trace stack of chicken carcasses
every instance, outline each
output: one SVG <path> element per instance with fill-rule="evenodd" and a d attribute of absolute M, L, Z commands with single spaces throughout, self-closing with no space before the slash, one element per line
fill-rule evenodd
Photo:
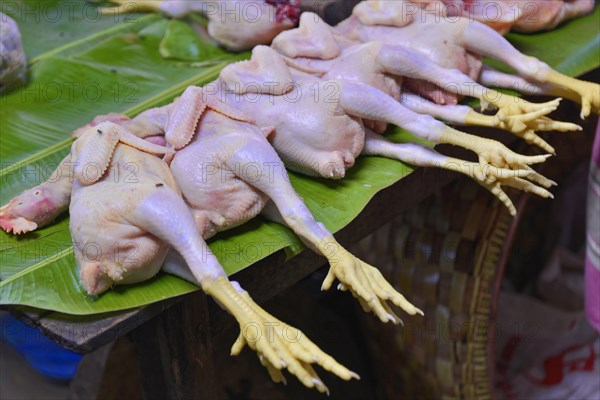
<path fill-rule="evenodd" d="M 251 59 L 224 67 L 217 80 L 202 87 L 190 87 L 170 105 L 144 111 L 134 118 L 116 114 L 102 115 L 75 132 L 71 151 L 58 168 L 62 179 L 47 181 L 19 195 L 0 210 L 0 226 L 9 233 L 24 234 L 50 223 L 69 207 L 70 225 L 81 282 L 89 294 L 101 294 L 117 284 L 133 284 L 149 279 L 161 269 L 198 284 L 239 322 L 241 333 L 231 352 L 237 355 L 246 345 L 255 351 L 275 382 L 285 381 L 282 371 L 286 369 L 306 386 L 328 392 L 312 365 L 318 365 L 345 380 L 359 377 L 333 359 L 303 335 L 288 341 L 289 326 L 269 315 L 236 283 L 230 281 L 205 241 L 218 232 L 237 226 L 259 215 L 290 227 L 309 248 L 327 258 L 330 268 L 321 289 L 327 290 L 337 281 L 339 290 L 351 292 L 365 311 L 372 311 L 382 322 L 402 323 L 393 306 L 411 315 L 423 314 L 393 287 L 375 267 L 363 262 L 341 246 L 323 224 L 315 219 L 291 184 L 285 169 L 328 179 L 342 179 L 360 155 L 379 155 L 418 166 L 443 168 L 466 174 L 498 198 L 513 216 L 517 210 L 503 188 L 510 187 L 551 199 L 554 182 L 535 171 L 532 166 L 546 161 L 556 150 L 537 133 L 579 131 L 579 125 L 552 120 L 547 116 L 558 108 L 561 98 L 540 104 L 502 93 L 490 87 L 522 87 L 527 94 L 544 94 L 580 102 L 582 119 L 600 111 L 600 85 L 562 75 L 541 61 L 521 53 L 491 27 L 458 14 L 473 12 L 468 2 L 452 5 L 455 13 L 451 22 L 448 5 L 438 1 L 364 1 L 357 4 L 350 17 L 332 27 L 313 12 L 300 13 L 299 0 L 254 1 L 252 21 L 239 19 L 233 24 L 222 18 L 225 4 L 247 7 L 251 2 L 116 1 L 124 7 L 130 3 L 178 17 L 194 11 L 208 14 L 208 32 L 223 45 L 236 51 L 253 46 Z M 545 154 L 528 156 L 514 152 L 499 142 L 461 131 L 443 123 L 500 128 L 541 149 Z M 420 143 L 392 143 L 383 134 L 390 123 L 431 144 L 447 143 L 475 152 L 476 162 L 445 156 Z M 587 2 L 567 1 L 544 28 L 586 9 Z M 513 76 L 483 66 L 482 56 L 498 59 L 516 70 Z M 125 185 L 118 177 L 120 168 L 136 174 L 136 183 Z M 458 102 L 466 96 L 481 101 L 480 112 Z M 88 257 L 89 242 L 101 249 L 99 257 Z M 251 325 L 270 329 L 271 335 L 256 335 Z M 518 18 L 516 27 L 530 26 Z"/>

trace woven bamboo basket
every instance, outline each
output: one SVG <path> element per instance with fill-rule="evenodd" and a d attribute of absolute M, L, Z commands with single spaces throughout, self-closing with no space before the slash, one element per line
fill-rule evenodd
<path fill-rule="evenodd" d="M 498 289 L 500 256 L 504 246 L 509 245 L 506 239 L 513 220 L 507 211 L 477 186 L 466 181 L 452 186 L 421 204 L 417 209 L 403 215 L 360 243 L 358 251 L 363 258 L 383 268 L 384 274 L 404 295 L 425 312 L 425 317 L 405 318 L 404 328 L 381 328 L 376 321 L 364 318 L 369 337 L 378 339 L 372 346 L 376 364 L 383 367 L 377 371 L 389 399 L 400 394 L 408 398 L 485 399 L 490 397 L 491 377 L 489 361 L 490 347 L 493 343 L 494 328 L 492 314 L 492 301 Z"/>
<path fill-rule="evenodd" d="M 539 237 L 551 234 L 552 226 L 547 217 L 552 202 L 509 191 L 519 211 L 518 218 L 512 218 L 504 207 L 482 188 L 468 179 L 461 179 L 402 215 L 359 243 L 353 250 L 359 257 L 381 268 L 384 275 L 396 288 L 425 313 L 425 317 L 404 317 L 404 326 L 383 326 L 374 317 L 361 317 L 366 336 L 370 338 L 374 371 L 379 381 L 381 398 L 440 399 L 472 399 L 483 400 L 493 398 L 495 363 L 496 312 L 502 279 L 507 265 L 516 265 L 513 275 L 523 274 L 523 261 L 539 255 Z M 550 178 L 559 181 L 570 173 L 576 165 L 589 159 L 593 134 L 588 134 L 575 138 L 562 137 L 552 142 L 561 156 L 555 158 L 544 167 L 543 173 Z M 514 244 L 517 262 L 508 260 Z"/>

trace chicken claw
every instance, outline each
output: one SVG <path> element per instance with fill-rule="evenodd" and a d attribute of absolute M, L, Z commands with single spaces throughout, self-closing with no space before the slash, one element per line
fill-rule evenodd
<path fill-rule="evenodd" d="M 518 170 L 495 168 L 491 168 L 479 164 L 451 158 L 448 163 L 443 166 L 447 169 L 459 172 L 473 179 L 499 199 L 508 209 L 512 216 L 516 216 L 517 212 L 516 208 L 511 200 L 501 187 L 505 186 L 512 187 L 524 191 L 532 193 L 544 198 L 549 198 L 553 199 L 554 197 L 547 189 L 556 184 L 529 168 Z"/>
<path fill-rule="evenodd" d="M 504 120 L 512 116 L 516 116 L 531 113 L 542 112 L 542 115 L 546 115 L 556 110 L 563 99 L 559 98 L 545 103 L 531 103 L 521 98 L 501 93 L 494 90 L 489 90 L 484 93 L 482 101 L 495 105 L 499 109 L 497 116 L 499 119 Z"/>
<path fill-rule="evenodd" d="M 500 142 L 464 133 L 449 127 L 445 127 L 441 134 L 439 142 L 457 145 L 477 153 L 480 163 L 484 166 L 489 164 L 497 168 L 521 169 L 525 166 L 541 163 L 547 160 L 552 154 L 532 156 L 527 156 L 516 153 L 509 149 Z"/>
<path fill-rule="evenodd" d="M 475 180 L 501 200 L 513 216 L 516 214 L 516 209 L 508 197 L 502 190 L 502 186 L 508 186 L 534 193 L 542 197 L 548 198 L 553 196 L 546 190 L 557 184 L 539 174 L 527 165 L 517 165 L 511 169 L 498 168 L 490 165 L 475 163 L 439 154 L 432 149 L 412 143 L 393 143 L 372 132 L 367 132 L 363 155 L 376 155 L 399 160 L 406 163 L 418 166 L 442 168 L 461 173 Z"/>
<path fill-rule="evenodd" d="M 565 75 L 555 71 L 551 70 L 544 79 L 544 82 L 552 83 L 560 88 L 563 88 L 575 93 L 579 97 L 582 106 L 581 119 L 585 119 L 587 117 L 593 112 L 600 115 L 600 86 L 596 83 L 579 80 Z"/>
<path fill-rule="evenodd" d="M 383 323 L 392 322 L 397 325 L 403 322 L 393 312 L 386 302 L 389 301 L 411 315 L 422 314 L 424 313 L 410 303 L 385 280 L 379 270 L 362 261 L 353 255 L 336 242 L 334 238 L 330 238 L 315 244 L 327 258 L 330 264 L 330 269 L 321 290 L 329 290 L 337 277 L 341 283 L 339 287 L 343 291 L 348 290 L 359 300 L 365 311 L 372 311 Z"/>
<path fill-rule="evenodd" d="M 538 146 L 543 150 L 551 154 L 555 155 L 556 153 L 555 149 L 548 143 L 539 136 L 536 132 L 552 131 L 565 132 L 579 132 L 583 129 L 581 126 L 571 123 L 556 121 L 554 121 L 546 117 L 542 117 L 532 121 L 524 122 L 524 128 L 520 130 L 518 126 L 514 126 L 510 131 L 530 144 Z"/>
<path fill-rule="evenodd" d="M 551 154 L 555 154 L 555 149 L 535 132 L 548 131 L 573 132 L 582 130 L 581 126 L 571 123 L 555 121 L 545 116 L 545 110 L 540 110 L 520 115 L 512 116 L 502 119 L 497 116 L 490 116 L 471 111 L 466 115 L 465 122 L 467 125 L 492 127 L 510 132 L 529 143 L 537 146 Z"/>
<path fill-rule="evenodd" d="M 320 349 L 300 331 L 278 320 L 269 314 L 254 302 L 247 292 L 239 290 L 225 277 L 221 276 L 209 283 L 203 284 L 204 291 L 213 297 L 234 316 L 240 325 L 240 335 L 232 347 L 231 354 L 235 356 L 247 345 L 258 354 L 261 364 L 266 367 L 272 379 L 276 382 L 285 382 L 285 378 L 282 373 L 282 369 L 286 369 L 295 376 L 308 388 L 315 388 L 322 393 L 329 393 L 327 388 L 310 365 L 315 363 L 344 380 L 359 379 L 358 375 L 344 367 Z"/>

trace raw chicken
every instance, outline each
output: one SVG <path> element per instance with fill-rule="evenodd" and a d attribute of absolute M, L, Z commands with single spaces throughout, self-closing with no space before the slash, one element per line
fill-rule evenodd
<path fill-rule="evenodd" d="M 223 269 L 199 233 L 192 215 L 184 201 L 167 164 L 160 159 L 148 153 L 163 154 L 172 150 L 152 144 L 133 135 L 122 127 L 110 122 L 102 122 L 95 126 L 89 126 L 79 131 L 80 136 L 73 144 L 71 154 L 64 159 L 57 172 L 70 172 L 53 183 L 46 182 L 16 198 L 4 209 L 7 213 L 2 216 L 4 230 L 13 222 L 20 226 L 26 218 L 30 224 L 41 225 L 48 222 L 48 214 L 57 215 L 69 205 L 69 196 L 55 194 L 71 186 L 70 207 L 70 228 L 81 281 L 88 294 L 96 295 L 104 292 L 114 285 L 138 283 L 149 279 L 158 273 L 171 245 L 188 264 L 169 271 L 193 281 L 236 318 L 240 325 L 241 335 L 232 348 L 232 354 L 237 356 L 246 344 L 257 352 L 261 361 L 276 382 L 285 381 L 281 370 L 286 369 L 307 386 L 326 393 L 327 389 L 310 364 L 316 364 L 346 380 L 359 377 L 322 351 L 301 333 L 299 342 L 291 342 L 283 337 L 289 326 L 270 315 L 256 304 L 237 283 L 229 281 Z M 248 324 L 272 329 L 270 334 L 259 337 L 248 337 Z"/>
<path fill-rule="evenodd" d="M 402 13 L 404 1 L 384 2 L 377 0 L 366 0 L 357 6 L 353 16 L 337 26 L 337 31 L 344 36 L 364 42 L 379 41 L 411 48 L 424 54 L 440 66 L 457 69 L 478 80 L 482 67 L 480 56 L 486 56 L 502 61 L 517 71 L 518 75 L 537 84 L 546 84 L 550 89 L 552 94 L 571 99 L 582 104 L 581 118 L 589 116 L 591 112 L 600 113 L 600 85 L 575 79 L 559 73 L 538 59 L 524 55 L 516 49 L 504 38 L 492 29 L 478 22 L 472 22 L 465 18 L 457 17 L 452 23 L 434 14 L 417 11 L 411 23 L 400 27 L 389 25 L 369 25 L 370 20 L 362 18 L 361 7 L 368 7 L 370 14 L 384 13 L 383 4 L 387 7 L 393 5 Z M 438 101 L 441 97 L 456 104 L 456 96 L 441 88 L 432 94 L 427 92 L 418 82 L 414 91 L 419 94 Z"/>
<path fill-rule="evenodd" d="M 227 49 L 234 51 L 241 51 L 250 49 L 258 44 L 268 44 L 279 33 L 294 26 L 297 22 L 300 13 L 299 0 L 209 0 L 205 1 L 187 0 L 109 0 L 120 6 L 102 9 L 104 13 L 128 13 L 137 11 L 160 12 L 170 17 L 177 18 L 183 18 L 192 13 L 198 13 L 206 16 L 208 20 L 208 32 L 210 36 Z"/>
<path fill-rule="evenodd" d="M 595 5 L 594 0 L 517 0 L 518 5 L 521 12 L 521 16 L 512 29 L 521 32 L 532 32 L 544 30 L 550 30 L 556 28 L 560 23 L 592 12 Z M 506 2 L 515 0 L 504 0 Z"/>
<path fill-rule="evenodd" d="M 252 116 L 260 128 L 271 132 L 269 140 L 288 168 L 307 174 L 339 179 L 344 177 L 347 169 L 353 166 L 356 157 L 364 151 L 398 159 L 414 165 L 443 167 L 457 170 L 476 179 L 500 198 L 513 214 L 517 211 L 499 186 L 506 185 L 534 192 L 544 197 L 552 197 L 548 191 L 521 178 L 526 177 L 543 186 L 550 187 L 553 183 L 533 171 L 528 165 L 545 161 L 547 156 L 528 157 L 516 154 L 498 142 L 470 135 L 450 128 L 429 116 L 414 113 L 380 90 L 353 80 L 326 80 L 289 68 L 278 54 L 268 47 L 259 46 L 254 49 L 252 60 L 230 65 L 223 70 L 218 81 L 206 87 L 205 91 L 217 94 L 230 106 Z M 424 139 L 436 143 L 451 143 L 474 151 L 479 155 L 480 165 L 442 156 L 428 149 L 411 144 L 401 145 L 388 142 L 379 135 L 369 133 L 362 124 L 363 119 L 395 124 Z"/>
<path fill-rule="evenodd" d="M 443 0 L 445 6 L 440 9 L 450 16 L 464 16 L 481 22 L 491 27 L 500 33 L 505 34 L 512 30 L 520 32 L 534 32 L 554 29 L 562 22 L 588 14 L 594 10 L 594 0 Z M 410 0 L 417 3 L 421 0 Z"/>
<path fill-rule="evenodd" d="M 327 258 L 331 265 L 330 271 L 323 285 L 323 290 L 329 289 L 336 278 L 340 280 L 340 288 L 351 291 L 361 302 L 366 309 L 370 309 L 384 322 L 401 322 L 385 302 L 389 301 L 412 315 L 422 313 L 385 281 L 377 269 L 358 260 L 336 242 L 331 233 L 321 224 L 316 221 L 292 187 L 283 164 L 265 137 L 273 131 L 273 127 L 260 129 L 250 123 L 251 119 L 235 109 L 202 92 L 200 88 L 190 86 L 174 104 L 146 111 L 132 120 L 116 114 L 96 118 L 92 125 L 108 121 L 116 123 L 140 137 L 153 137 L 163 134 L 167 142 L 178 150 L 171 163 L 171 169 L 193 214 L 198 230 L 205 239 L 219 231 L 240 225 L 262 212 L 266 217 L 289 226 L 307 245 Z M 14 199 L 0 214 L 4 226 L 11 226 L 27 214 L 13 212 L 12 205 L 20 203 L 22 199 Z M 85 127 L 75 132 L 79 134 L 86 131 L 89 127 Z"/>
<path fill-rule="evenodd" d="M 381 321 L 400 323 L 400 318 L 395 315 L 387 303 L 389 301 L 412 315 L 422 314 L 388 283 L 377 269 L 359 260 L 342 247 L 325 227 L 316 221 L 290 183 L 283 163 L 265 137 L 273 128 L 259 129 L 251 123 L 251 119 L 197 87 L 189 87 L 180 98 L 170 105 L 142 113 L 124 126 L 138 135 L 151 136 L 163 133 L 167 142 L 178 150 L 171 164 L 171 169 L 187 203 L 191 208 L 198 229 L 205 238 L 217 232 L 242 224 L 262 212 L 264 216 L 288 226 L 311 248 L 327 258 L 331 267 L 321 289 L 328 290 L 336 278 L 341 282 L 339 288 L 350 291 L 361 303 L 365 309 L 373 311 Z"/>
<path fill-rule="evenodd" d="M 405 79 L 417 79 L 442 87 L 454 94 L 478 98 L 485 104 L 490 104 L 501 109 L 496 117 L 479 114 L 466 107 L 457 106 L 447 109 L 433 110 L 433 106 L 414 101 L 403 101 L 404 105 L 416 112 L 436 115 L 441 113 L 448 121 L 460 124 L 490 126 L 510 131 L 531 143 L 537 144 L 545 150 L 554 153 L 554 149 L 536 134 L 535 130 L 554 130 L 570 131 L 581 129 L 577 125 L 554 122 L 543 116 L 556 109 L 558 101 L 537 105 L 528 103 L 521 99 L 494 91 L 482 86 L 457 70 L 445 69 L 434 63 L 421 53 L 404 47 L 378 42 L 370 42 L 363 44 L 346 39 L 335 33 L 328 25 L 313 14 L 305 13 L 301 18 L 300 27 L 282 33 L 274 39 L 272 47 L 284 55 L 290 57 L 287 61 L 290 65 L 320 77 L 325 80 L 337 79 L 364 83 L 381 90 L 393 98 L 400 100 L 401 85 Z M 369 123 L 368 126 L 374 125 L 378 131 L 385 131 L 385 125 Z"/>

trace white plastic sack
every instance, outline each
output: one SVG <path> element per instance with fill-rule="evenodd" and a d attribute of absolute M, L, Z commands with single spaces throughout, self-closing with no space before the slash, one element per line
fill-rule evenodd
<path fill-rule="evenodd" d="M 526 296 L 507 292 L 501 294 L 498 318 L 498 327 L 496 349 L 496 390 L 498 399 L 503 400 L 515 399 L 556 400 L 570 399 L 577 400 L 600 400 L 600 336 L 588 324 L 583 310 L 579 312 L 568 312 Z"/>

